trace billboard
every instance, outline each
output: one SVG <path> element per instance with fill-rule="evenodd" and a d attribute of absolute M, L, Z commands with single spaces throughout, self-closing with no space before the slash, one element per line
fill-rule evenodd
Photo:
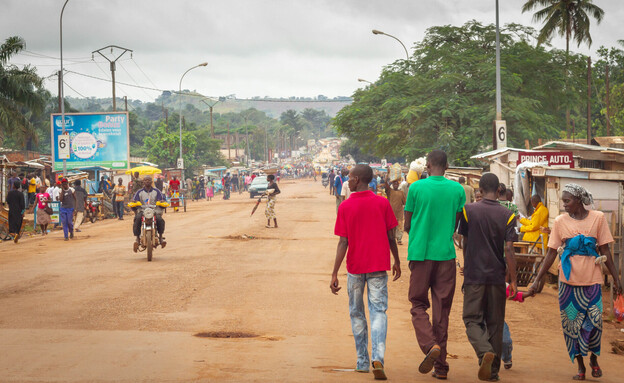
<path fill-rule="evenodd" d="M 65 127 L 66 135 L 63 136 L 62 119 L 60 114 L 51 114 L 52 155 L 54 171 L 63 171 L 63 159 L 67 159 L 67 170 L 73 169 L 98 166 L 113 169 L 129 169 L 129 129 L 127 112 L 112 112 L 110 113 L 75 113 L 65 114 Z"/>

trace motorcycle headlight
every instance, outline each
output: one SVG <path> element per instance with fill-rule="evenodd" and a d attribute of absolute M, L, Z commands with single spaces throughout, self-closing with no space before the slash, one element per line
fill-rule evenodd
<path fill-rule="evenodd" d="M 143 214 L 146 219 L 152 219 L 154 216 L 154 210 L 150 208 L 147 209 L 146 208 Z"/>

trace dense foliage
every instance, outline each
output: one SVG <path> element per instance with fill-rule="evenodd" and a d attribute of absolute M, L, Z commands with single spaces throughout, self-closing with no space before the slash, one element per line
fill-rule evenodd
<path fill-rule="evenodd" d="M 335 128 L 362 151 L 380 157 L 399 157 L 418 158 L 433 149 L 444 149 L 456 165 L 470 165 L 470 156 L 488 149 L 492 141 L 492 124 L 495 117 L 495 26 L 471 21 L 461 26 L 440 26 L 430 28 L 422 41 L 416 44 L 410 61 L 400 60 L 385 68 L 374 85 L 356 91 L 353 96 L 354 102 L 340 111 L 334 121 Z M 587 56 L 554 49 L 548 49 L 535 43 L 538 34 L 534 29 L 515 24 L 510 24 L 501 29 L 502 118 L 507 121 L 509 146 L 524 147 L 525 139 L 535 146 L 538 139 L 556 139 L 566 136 L 566 108 L 571 109 L 571 117 L 576 127 L 576 137 L 586 137 Z M 605 119 L 602 110 L 604 91 L 604 66 L 610 53 L 604 49 L 593 73 L 592 114 L 593 134 L 604 132 Z M 614 49 L 611 53 L 613 84 L 621 83 L 622 52 Z M 567 80 L 563 69 L 567 56 L 570 76 Z"/>

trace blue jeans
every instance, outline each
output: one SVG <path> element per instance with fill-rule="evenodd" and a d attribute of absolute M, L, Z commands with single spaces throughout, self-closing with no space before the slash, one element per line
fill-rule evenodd
<path fill-rule="evenodd" d="M 512 352 L 513 348 L 512 341 L 509 328 L 505 321 L 503 331 L 503 345 L 501 359 L 506 363 L 510 363 L 512 360 Z"/>
<path fill-rule="evenodd" d="M 363 299 L 365 286 L 368 285 L 368 304 L 371 326 L 372 360 L 381 362 L 384 365 L 384 359 L 387 328 L 387 317 L 386 313 L 388 305 L 388 294 L 387 285 L 388 277 L 386 271 L 363 274 L 348 274 L 348 280 L 347 284 L 349 300 L 349 308 L 353 333 L 355 342 L 357 357 L 357 362 L 356 369 L 369 371 L 370 361 L 368 351 L 368 331 Z"/>
<path fill-rule="evenodd" d="M 73 233 L 73 213 L 74 209 L 72 208 L 65 208 L 61 207 L 60 210 L 60 220 L 62 224 L 63 228 L 64 236 L 66 238 L 68 238 L 69 233 Z"/>
<path fill-rule="evenodd" d="M 116 208 L 116 213 L 118 217 L 119 218 L 123 218 L 124 212 L 124 204 L 123 200 L 121 201 L 117 201 L 115 202 Z"/>

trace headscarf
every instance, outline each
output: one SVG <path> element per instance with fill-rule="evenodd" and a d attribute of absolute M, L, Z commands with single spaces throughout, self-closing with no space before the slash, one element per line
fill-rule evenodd
<path fill-rule="evenodd" d="M 592 194 L 583 187 L 577 184 L 571 183 L 564 186 L 563 192 L 567 192 L 577 198 L 585 205 L 593 205 L 594 202 Z"/>

